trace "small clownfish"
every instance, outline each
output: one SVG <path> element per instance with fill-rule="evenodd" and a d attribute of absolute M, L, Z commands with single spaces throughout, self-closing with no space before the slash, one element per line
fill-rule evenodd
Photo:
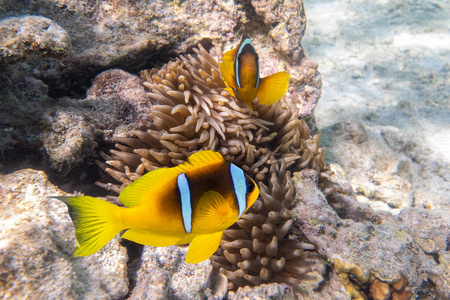
<path fill-rule="evenodd" d="M 288 90 L 290 75 L 286 72 L 278 72 L 263 78 L 259 77 L 259 57 L 249 37 L 244 35 L 239 45 L 234 49 L 227 51 L 222 58 L 222 62 L 218 63 L 224 81 L 227 86 L 225 90 L 229 92 L 235 98 L 245 103 L 254 111 L 252 102 L 256 97 L 260 104 L 268 105 L 276 102 L 281 99 Z"/>
<path fill-rule="evenodd" d="M 224 230 L 236 222 L 255 201 L 259 194 L 259 190 L 254 181 L 235 165 L 225 161 L 220 153 L 213 151 L 201 151 L 191 155 L 185 162 L 175 167 L 159 169 L 149 172 L 133 182 L 120 193 L 119 199 L 126 207 L 120 207 L 106 201 L 88 196 L 66 197 L 53 197 L 66 203 L 75 227 L 76 245 L 74 256 L 88 256 L 98 251 L 120 232 L 126 230 L 121 237 L 140 244 L 161 247 L 191 243 L 184 261 L 191 263 L 198 263 L 207 259 L 218 249 Z"/>

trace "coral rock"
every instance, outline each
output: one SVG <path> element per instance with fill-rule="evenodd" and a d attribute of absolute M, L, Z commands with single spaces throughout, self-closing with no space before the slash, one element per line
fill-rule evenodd
<path fill-rule="evenodd" d="M 424 252 L 418 242 L 418 237 L 424 238 L 423 233 L 427 232 L 430 239 L 448 235 L 449 226 L 448 211 L 429 211 L 422 209 L 404 209 L 398 217 L 382 214 L 374 218 L 375 213 L 369 214 L 366 207 L 357 204 L 356 200 L 349 195 L 342 195 L 338 193 L 335 196 L 345 199 L 346 209 L 353 209 L 353 213 L 347 211 L 342 217 L 329 206 L 325 198 L 319 190 L 308 184 L 309 181 L 314 181 L 317 175 L 311 170 L 304 170 L 293 174 L 293 180 L 298 201 L 292 211 L 294 219 L 294 227 L 298 226 L 309 240 L 315 245 L 318 252 L 324 255 L 333 263 L 334 269 L 341 279 L 348 293 L 357 297 L 362 297 L 368 293 L 363 287 L 372 284 L 376 279 L 388 284 L 391 297 L 407 299 L 415 295 L 428 292 L 427 281 L 433 282 L 436 286 L 431 292 L 444 298 L 448 295 L 445 291 L 448 287 L 448 272 L 440 272 L 440 276 L 435 276 L 446 264 L 438 265 L 434 258 L 444 258 L 447 250 L 440 250 L 434 254 Z M 374 293 L 387 292 L 384 284 L 375 283 L 372 288 Z M 442 249 L 438 242 L 435 249 Z M 352 205 L 346 204 L 353 201 Z M 356 216 L 354 221 L 351 216 Z"/>
<path fill-rule="evenodd" d="M 86 92 L 88 99 L 93 99 L 100 98 L 105 100 L 118 98 L 122 101 L 130 102 L 137 110 L 141 109 L 142 110 L 146 109 L 149 105 L 149 99 L 146 94 L 145 90 L 139 77 L 118 69 L 112 69 L 103 72 L 96 76 L 91 87 Z"/>
<path fill-rule="evenodd" d="M 163 248 L 144 247 L 142 256 L 139 260 L 140 266 L 137 272 L 137 283 L 132 292 L 130 299 L 144 299 L 150 297 L 154 299 L 180 298 L 187 299 L 202 299 L 206 292 L 207 288 L 207 279 L 211 271 L 211 263 L 207 261 L 197 264 L 188 264 L 183 261 L 187 248 L 182 248 L 173 246 Z"/>
<path fill-rule="evenodd" d="M 48 182 L 46 175 L 42 172 L 28 169 L 15 172 L 8 175 L 0 175 L 0 198 L 2 202 L 0 209 L 0 272 L 2 280 L 0 284 L 0 297 L 10 299 L 27 298 L 34 295 L 44 295 L 49 298 L 61 299 L 66 298 L 121 298 L 126 296 L 128 292 L 128 281 L 126 275 L 126 250 L 119 245 L 117 237 L 98 253 L 85 258 L 72 258 L 72 252 L 75 245 L 75 238 L 74 229 L 66 207 L 62 202 L 48 197 L 66 195 Z"/>
<path fill-rule="evenodd" d="M 64 56 L 69 54 L 71 50 L 71 46 L 70 39 L 67 33 L 63 28 L 53 21 L 47 18 L 39 16 L 25 16 L 21 17 L 14 17 L 5 19 L 0 22 L 0 62 L 16 59 L 32 54 L 39 53 L 40 56 L 43 55 Z"/>
<path fill-rule="evenodd" d="M 252 3 L 257 14 L 263 16 L 265 23 L 270 26 L 276 25 L 269 33 L 270 35 L 276 42 L 278 49 L 284 54 L 290 55 L 294 59 L 299 59 L 303 53 L 300 43 L 306 28 L 306 19 L 303 2 L 299 1 L 283 1 L 281 2 L 273 0 L 267 1 L 253 0 Z"/>

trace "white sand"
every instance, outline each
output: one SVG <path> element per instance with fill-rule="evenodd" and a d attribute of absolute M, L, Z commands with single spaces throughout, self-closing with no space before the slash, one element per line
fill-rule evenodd
<path fill-rule="evenodd" d="M 432 1 L 414 0 L 401 1 L 379 0 L 370 1 L 364 0 L 304 0 L 308 22 L 305 36 L 302 42 L 306 54 L 313 62 L 317 62 L 323 79 L 323 94 L 315 111 L 318 126 L 322 129 L 331 128 L 333 124 L 350 120 L 360 122 L 368 131 L 369 139 L 384 143 L 383 132 L 400 132 L 407 147 L 396 149 L 390 145 L 399 157 L 405 156 L 413 164 L 409 180 L 411 197 L 429 198 L 428 200 L 416 202 L 413 206 L 428 205 L 441 207 L 450 202 L 450 79 L 450 2 L 441 0 Z M 428 197 L 422 196 L 428 190 L 436 190 Z M 368 172 L 364 168 L 355 166 L 361 172 Z M 356 171 L 343 168 L 346 173 L 351 173 Z M 419 188 L 421 193 L 415 193 Z"/>

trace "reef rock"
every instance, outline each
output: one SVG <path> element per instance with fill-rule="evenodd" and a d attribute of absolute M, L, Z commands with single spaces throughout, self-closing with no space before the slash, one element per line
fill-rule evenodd
<path fill-rule="evenodd" d="M 184 262 L 184 258 L 187 251 L 186 247 L 173 246 L 161 248 L 145 246 L 141 258 L 138 258 L 139 267 L 136 274 L 136 284 L 131 294 L 130 299 L 147 299 L 150 295 L 152 299 L 200 299 L 205 298 L 205 294 L 207 287 L 207 280 L 212 268 L 211 263 L 207 260 L 198 264 L 189 264 Z"/>
<path fill-rule="evenodd" d="M 66 87 L 76 87 L 79 91 L 80 85 L 89 85 L 91 79 L 101 71 L 116 67 L 137 71 L 140 66 L 152 64 L 160 60 L 167 60 L 169 56 L 175 56 L 177 52 L 186 50 L 195 45 L 204 37 L 217 40 L 229 40 L 234 38 L 232 33 L 237 24 L 247 23 L 245 12 L 240 5 L 217 5 L 212 1 L 142 1 L 99 2 L 88 5 L 78 0 L 70 0 L 57 3 L 40 0 L 30 3 L 7 0 L 2 2 L 2 9 L 0 9 L 0 18 L 16 17 L 11 27 L 32 27 L 34 23 L 22 15 L 37 14 L 44 16 L 59 28 L 63 28 L 71 42 L 71 53 L 58 64 L 53 62 L 46 66 L 39 64 L 35 71 L 54 91 L 64 92 Z M 42 31 L 38 31 L 31 41 L 39 41 L 43 39 Z M 10 57 L 13 51 L 5 48 Z M 53 50 L 60 49 L 54 46 Z M 26 61 L 31 64 L 37 63 Z"/>
<path fill-rule="evenodd" d="M 280 1 L 272 0 L 268 1 L 254 0 L 251 2 L 257 14 L 263 17 L 265 24 L 270 28 L 272 28 L 269 33 L 272 38 L 277 42 L 277 49 L 281 51 L 283 54 L 291 56 L 292 59 L 300 59 L 303 52 L 302 48 L 298 47 L 306 29 L 306 18 L 304 10 L 304 4 L 300 1 Z"/>
<path fill-rule="evenodd" d="M 128 280 L 126 274 L 126 264 L 127 256 L 125 248 L 121 247 L 116 238 L 99 252 L 86 258 L 76 258 L 72 257 L 75 241 L 74 229 L 65 204 L 49 197 L 66 195 L 50 183 L 43 172 L 29 169 L 20 171 L 7 175 L 0 175 L 0 198 L 2 202 L 0 209 L 0 278 L 0 299 L 18 299 L 32 297 L 42 297 L 58 299 L 83 298 L 101 298 L 118 299 L 126 296 L 128 292 Z"/>
<path fill-rule="evenodd" d="M 18 59 L 27 55 L 36 54 L 40 56 L 50 55 L 62 57 L 69 54 L 71 49 L 70 39 L 66 31 L 56 23 L 47 18 L 39 16 L 22 16 L 9 18 L 0 21 L 0 63 L 10 60 Z"/>
<path fill-rule="evenodd" d="M 51 108 L 45 111 L 41 124 L 44 129 L 41 138 L 53 168 L 66 173 L 74 167 L 82 163 L 88 157 L 92 157 L 98 145 L 111 140 L 112 135 L 122 134 L 138 126 L 140 116 L 150 110 L 149 101 L 140 79 L 136 76 L 120 70 L 112 69 L 99 74 L 95 79 L 93 84 L 87 93 L 86 99 L 78 100 L 67 98 L 62 98 Z"/>
<path fill-rule="evenodd" d="M 428 281 L 434 283 L 435 294 L 441 297 L 441 299 L 450 299 L 450 216 L 450 209 L 430 209 L 411 208 L 403 210 L 396 219 L 404 226 L 404 230 L 410 234 L 421 249 L 432 263 L 425 271 Z M 424 290 L 422 294 L 426 294 Z"/>
<path fill-rule="evenodd" d="M 49 92 L 48 86 L 40 77 L 41 70 L 49 70 L 56 66 L 61 66 L 61 59 L 70 55 L 71 51 L 70 37 L 63 28 L 48 18 L 37 16 L 8 17 L 0 22 L 0 67 L 2 71 L 0 75 L 0 89 L 2 93 L 2 99 L 0 103 L 0 157 L 8 151 L 34 152 L 40 145 L 39 135 L 41 130 L 39 126 L 42 110 L 52 105 L 52 99 L 48 96 Z"/>
<path fill-rule="evenodd" d="M 448 266 L 446 259 L 448 253 L 447 244 L 449 233 L 448 211 L 432 211 L 417 209 L 404 210 L 398 217 L 383 213 L 376 213 L 366 205 L 358 204 L 352 195 L 339 195 L 345 206 L 342 211 L 332 209 L 316 187 L 308 182 L 317 180 L 315 172 L 311 170 L 305 170 L 294 174 L 297 201 L 293 210 L 294 223 L 316 247 L 317 251 L 325 256 L 332 263 L 348 294 L 357 298 L 377 293 L 386 286 L 389 292 L 398 296 L 407 297 L 429 293 L 446 297 L 449 284 L 448 270 L 441 273 L 437 270 L 446 270 Z M 433 282 L 434 288 L 429 288 L 428 281 Z M 379 285 L 377 280 L 384 283 Z"/>
<path fill-rule="evenodd" d="M 0 102 L 0 158 L 15 151 L 32 152 L 39 148 L 40 144 L 39 136 L 41 129 L 39 126 L 42 110 L 50 105 L 52 101 L 48 96 L 48 87 L 40 80 L 17 71 L 13 65 L 7 65 L 0 73 L 0 89 L 2 92 L 2 98 Z M 14 161 L 16 165 L 23 160 L 8 159 L 4 163 Z M 2 161 L 0 161 L 0 168 L 2 165 Z"/>

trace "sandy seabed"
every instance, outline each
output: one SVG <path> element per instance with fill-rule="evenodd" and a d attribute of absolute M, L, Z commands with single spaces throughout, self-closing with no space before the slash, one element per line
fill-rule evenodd
<path fill-rule="evenodd" d="M 302 44 L 308 57 L 319 65 L 323 83 L 323 93 L 315 112 L 318 126 L 324 134 L 324 144 L 329 147 L 327 161 L 341 163 L 337 157 L 343 160 L 350 155 L 343 152 L 339 153 L 327 142 L 335 124 L 351 121 L 359 123 L 365 128 L 370 139 L 377 141 L 378 145 L 385 143 L 401 158 L 410 159 L 413 166 L 409 171 L 408 179 L 411 185 L 412 206 L 444 207 L 450 208 L 450 180 L 448 168 L 450 163 L 450 13 L 448 1 L 428 1 L 414 0 L 400 1 L 328 0 L 316 1 L 306 0 L 307 29 Z M 405 147 L 394 147 L 392 142 L 385 139 L 387 131 L 401 134 Z M 417 189 L 434 191 L 427 200 L 414 202 L 414 196 Z M 352 174 L 356 171 L 344 168 L 344 172 Z M 415 199 L 425 193 L 416 193 Z"/>

